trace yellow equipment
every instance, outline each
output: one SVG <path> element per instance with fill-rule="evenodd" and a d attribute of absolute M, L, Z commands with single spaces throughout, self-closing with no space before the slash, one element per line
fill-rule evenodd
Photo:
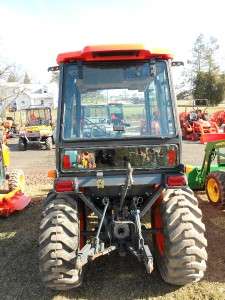
<path fill-rule="evenodd" d="M 30 108 L 25 110 L 26 114 L 26 122 L 25 126 L 20 129 L 19 140 L 19 150 L 27 150 L 28 143 L 29 144 L 34 144 L 45 145 L 46 150 L 50 150 L 52 149 L 53 139 L 52 118 L 51 113 L 51 109 L 49 108 L 44 108 L 36 107 L 34 108 Z"/>

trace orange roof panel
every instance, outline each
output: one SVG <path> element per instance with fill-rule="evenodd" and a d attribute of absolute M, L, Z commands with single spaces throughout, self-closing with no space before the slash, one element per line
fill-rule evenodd
<path fill-rule="evenodd" d="M 112 45 L 97 45 L 87 46 L 81 51 L 70 52 L 59 54 L 57 57 L 57 62 L 58 64 L 70 62 L 75 61 L 111 61 L 132 60 L 144 60 L 154 58 L 162 59 L 167 60 L 172 58 L 172 56 L 168 51 L 160 49 L 155 49 L 149 50 L 144 48 L 143 44 L 114 44 Z"/>

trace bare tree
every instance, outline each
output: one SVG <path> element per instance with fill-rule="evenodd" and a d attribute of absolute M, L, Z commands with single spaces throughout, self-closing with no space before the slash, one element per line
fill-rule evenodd
<path fill-rule="evenodd" d="M 18 77 L 16 73 L 14 72 L 12 72 L 8 75 L 7 82 L 17 82 L 18 81 Z"/>
<path fill-rule="evenodd" d="M 30 84 L 31 82 L 31 80 L 27 72 L 25 72 L 23 83 L 26 84 Z"/>

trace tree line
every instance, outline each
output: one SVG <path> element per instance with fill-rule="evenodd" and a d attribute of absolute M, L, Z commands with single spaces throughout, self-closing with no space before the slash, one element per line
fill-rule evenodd
<path fill-rule="evenodd" d="M 192 59 L 188 62 L 191 66 L 190 70 L 186 75 L 186 82 L 190 83 L 191 89 L 183 91 L 177 95 L 177 99 L 182 99 L 186 96 L 191 94 L 194 99 L 207 99 L 210 105 L 217 105 L 225 99 L 225 74 L 220 68 L 216 60 L 219 47 L 218 40 L 214 37 L 209 37 L 208 39 L 202 34 L 200 34 L 195 41 L 193 45 L 192 52 Z"/>
<path fill-rule="evenodd" d="M 4 59 L 2 55 L 3 52 L 0 46 L 0 80 L 6 82 L 18 82 L 22 83 L 27 84 L 31 83 L 31 78 L 26 71 L 19 71 L 19 69 L 18 65 L 7 63 L 6 59 Z M 1 47 L 1 43 L 0 44 Z"/>
<path fill-rule="evenodd" d="M 7 82 L 20 82 L 24 84 L 29 84 L 31 83 L 31 79 L 27 72 L 24 73 L 24 75 L 18 75 L 14 70 L 13 66 L 8 65 L 7 68 L 1 68 L 1 65 L 0 68 L 0 79 L 4 79 Z"/>

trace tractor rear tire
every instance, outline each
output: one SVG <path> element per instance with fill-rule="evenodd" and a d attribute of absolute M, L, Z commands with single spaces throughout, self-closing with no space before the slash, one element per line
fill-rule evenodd
<path fill-rule="evenodd" d="M 156 262 L 161 275 L 165 282 L 175 285 L 184 285 L 190 282 L 196 282 L 203 278 L 206 268 L 207 254 L 206 250 L 207 242 L 204 235 L 205 231 L 205 227 L 202 221 L 202 213 L 198 206 L 198 202 L 192 191 L 188 188 L 184 188 L 180 189 L 168 189 L 165 193 L 161 204 L 155 207 L 152 212 L 153 228 L 163 229 L 155 232 L 154 238 Z"/>
<path fill-rule="evenodd" d="M 219 172 L 215 172 L 209 173 L 209 174 L 206 179 L 205 187 L 206 193 L 211 204 L 215 206 L 221 206 L 225 205 L 225 172 L 221 172 L 217 171 Z"/>
<path fill-rule="evenodd" d="M 45 142 L 46 146 L 47 151 L 48 150 L 51 150 L 53 146 L 53 144 L 52 137 L 48 137 Z"/>
<path fill-rule="evenodd" d="M 9 190 L 12 191 L 18 188 L 23 192 L 25 191 L 25 176 L 23 170 L 18 169 L 14 169 L 16 170 L 11 171 L 9 175 L 8 186 L 9 184 Z"/>
<path fill-rule="evenodd" d="M 75 268 L 76 257 L 79 247 L 79 223 L 77 205 L 75 201 L 68 196 L 64 195 L 60 196 L 54 193 L 49 193 L 44 210 L 43 211 L 40 227 L 39 248 L 39 264 L 41 276 L 43 281 L 46 286 L 54 290 L 68 290 L 79 286 L 82 281 L 82 270 Z"/>

